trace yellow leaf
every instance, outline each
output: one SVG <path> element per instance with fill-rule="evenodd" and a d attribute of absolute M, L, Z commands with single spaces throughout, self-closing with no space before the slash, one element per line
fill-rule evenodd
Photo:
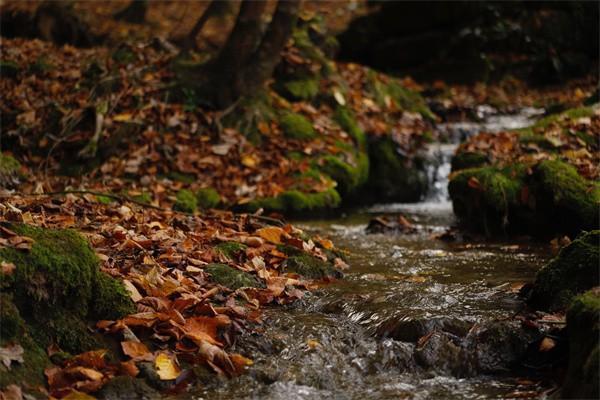
<path fill-rule="evenodd" d="M 334 246 L 332 241 L 327 239 L 318 239 L 318 241 L 325 249 L 329 250 L 333 249 Z"/>
<path fill-rule="evenodd" d="M 541 341 L 539 348 L 540 353 L 541 352 L 545 352 L 549 351 L 555 347 L 556 343 L 552 338 L 546 337 Z"/>
<path fill-rule="evenodd" d="M 280 244 L 282 235 L 286 235 L 284 230 L 278 227 L 267 227 L 258 229 L 255 233 L 262 238 L 274 244 Z"/>
<path fill-rule="evenodd" d="M 259 162 L 258 157 L 252 154 L 246 154 L 241 156 L 241 162 L 244 166 L 252 168 L 257 166 L 258 162 Z"/>
<path fill-rule="evenodd" d="M 113 121 L 120 122 L 127 122 L 132 120 L 133 116 L 131 113 L 120 113 L 122 114 L 118 114 L 112 117 Z"/>
<path fill-rule="evenodd" d="M 318 341 L 313 339 L 309 339 L 308 341 L 307 339 L 307 345 L 310 349 L 314 349 L 320 347 L 321 345 Z"/>
<path fill-rule="evenodd" d="M 171 357 L 165 353 L 161 353 L 156 356 L 155 362 L 155 369 L 161 380 L 174 380 L 179 376 L 180 372 L 179 368 Z"/>

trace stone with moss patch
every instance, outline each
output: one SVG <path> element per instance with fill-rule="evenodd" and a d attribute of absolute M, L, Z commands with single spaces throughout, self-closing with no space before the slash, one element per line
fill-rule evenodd
<path fill-rule="evenodd" d="M 183 189 L 178 191 L 176 197 L 176 201 L 173 207 L 174 210 L 189 213 L 194 213 L 198 207 L 198 203 L 197 198 L 192 191 L 187 189 Z"/>
<path fill-rule="evenodd" d="M 360 127 L 357 122 L 354 114 L 349 108 L 340 106 L 337 107 L 333 116 L 334 119 L 339 125 L 342 128 L 352 137 L 355 142 L 358 149 L 364 151 L 367 147 L 367 140 L 366 135 Z"/>
<path fill-rule="evenodd" d="M 280 116 L 279 121 L 280 126 L 285 137 L 291 139 L 304 140 L 308 140 L 316 137 L 316 132 L 311 122 L 305 117 L 296 113 L 286 111 Z"/>
<path fill-rule="evenodd" d="M 339 193 L 343 196 L 350 194 L 356 191 L 359 187 L 365 183 L 368 178 L 368 157 L 364 154 L 343 153 L 340 155 L 327 155 L 322 157 L 319 161 L 319 167 L 322 172 L 326 174 L 336 182 Z M 354 155 L 357 159 L 351 159 L 347 161 L 340 158 L 343 154 L 348 158 Z"/>
<path fill-rule="evenodd" d="M 219 253 L 230 259 L 235 258 L 240 252 L 244 251 L 247 247 L 245 244 L 237 242 L 221 242 L 213 248 Z"/>
<path fill-rule="evenodd" d="M 569 341 L 569 354 L 568 369 L 561 393 L 561 398 L 586 399 L 595 399 L 600 397 L 598 374 L 600 367 L 600 347 L 598 340 L 600 333 L 600 288 L 597 287 L 575 298 L 567 313 L 567 329 Z"/>
<path fill-rule="evenodd" d="M 255 288 L 263 286 L 256 277 L 248 273 L 229 266 L 224 264 L 212 263 L 214 264 L 209 264 L 205 267 L 205 271 L 210 275 L 213 281 L 227 288 L 234 290 L 244 287 L 251 287 Z"/>
<path fill-rule="evenodd" d="M 595 286 L 600 285 L 599 267 L 600 263 L 600 231 L 596 230 L 582 235 L 561 250 L 558 256 L 540 270 L 537 274 L 534 287 L 528 303 L 537 308 L 552 311 L 564 310 L 570 303 L 575 296 Z"/>
<path fill-rule="evenodd" d="M 205 188 L 199 189 L 196 193 L 196 198 L 198 207 L 202 209 L 208 209 L 217 207 L 221 202 L 221 198 L 219 194 L 215 189 L 211 188 Z"/>
<path fill-rule="evenodd" d="M 331 277 L 338 278 L 342 277 L 342 273 L 338 270 L 334 268 L 332 264 L 310 255 L 306 254 L 300 254 L 289 257 L 284 264 L 285 270 L 289 272 L 294 272 L 311 279 L 321 279 L 327 277 Z"/>

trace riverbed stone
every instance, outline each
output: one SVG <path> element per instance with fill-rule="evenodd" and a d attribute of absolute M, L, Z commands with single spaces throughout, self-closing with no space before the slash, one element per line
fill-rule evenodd
<path fill-rule="evenodd" d="M 433 331 L 443 331 L 461 337 L 466 336 L 473 323 L 468 321 L 449 317 L 437 317 L 435 318 L 409 319 L 403 319 L 399 320 L 394 318 L 387 320 L 380 325 L 377 330 L 377 336 L 386 337 L 405 342 L 417 342 L 420 338 L 425 336 Z"/>

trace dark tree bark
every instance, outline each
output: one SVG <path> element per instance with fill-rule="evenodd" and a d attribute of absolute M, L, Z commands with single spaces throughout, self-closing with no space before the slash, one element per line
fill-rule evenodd
<path fill-rule="evenodd" d="M 231 0 L 212 0 L 209 4 L 192 29 L 182 42 L 182 50 L 187 51 L 197 48 L 196 38 L 200 33 L 207 22 L 209 20 L 214 17 L 219 16 L 224 14 L 231 4 Z"/>
<path fill-rule="evenodd" d="M 266 31 L 263 36 L 260 20 L 266 6 L 266 2 L 261 1 L 243 0 L 236 24 L 217 60 L 213 65 L 212 75 L 216 78 L 212 82 L 216 105 L 220 108 L 227 108 L 240 98 L 261 86 L 271 77 L 274 69 L 280 58 L 280 53 L 290 36 L 295 25 L 300 4 L 300 0 L 280 0 L 277 4 L 275 12 Z"/>
<path fill-rule="evenodd" d="M 115 18 L 118 19 L 123 20 L 130 23 L 141 24 L 145 23 L 147 9 L 148 7 L 147 0 L 132 0 L 132 2 L 124 9 L 114 15 Z"/>

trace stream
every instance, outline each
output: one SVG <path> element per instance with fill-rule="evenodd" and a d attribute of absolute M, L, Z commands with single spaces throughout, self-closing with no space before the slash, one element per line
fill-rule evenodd
<path fill-rule="evenodd" d="M 493 321 L 509 319 L 524 306 L 516 293 L 522 283 L 533 280 L 536 272 L 548 259 L 549 249 L 543 245 L 527 242 L 476 241 L 467 239 L 460 241 L 443 241 L 433 237 L 444 232 L 455 222 L 447 192 L 447 178 L 450 171 L 450 159 L 458 143 L 479 130 L 496 131 L 527 126 L 539 115 L 539 110 L 526 109 L 515 115 L 496 115 L 488 108 L 482 108 L 482 122 L 441 124 L 438 128 L 450 138 L 449 143 L 432 145 L 429 150 L 433 160 L 429 174 L 434 183 L 431 191 L 422 202 L 413 204 L 385 204 L 357 210 L 335 220 L 302 221 L 298 225 L 311 233 L 329 237 L 338 247 L 348 250 L 348 269 L 344 279 L 322 287 L 294 305 L 266 310 L 262 334 L 244 334 L 234 349 L 254 359 L 254 365 L 246 375 L 233 379 L 200 385 L 190 397 L 196 399 L 258 398 L 263 399 L 351 399 L 501 398 L 516 397 L 510 393 L 539 390 L 538 381 L 514 375 L 497 360 L 508 356 L 503 347 L 490 339 L 505 331 L 485 330 L 494 325 Z M 393 216 L 401 213 L 414 223 L 416 233 L 367 234 L 364 229 L 373 216 Z M 443 331 L 443 334 L 427 335 L 433 331 Z"/>

